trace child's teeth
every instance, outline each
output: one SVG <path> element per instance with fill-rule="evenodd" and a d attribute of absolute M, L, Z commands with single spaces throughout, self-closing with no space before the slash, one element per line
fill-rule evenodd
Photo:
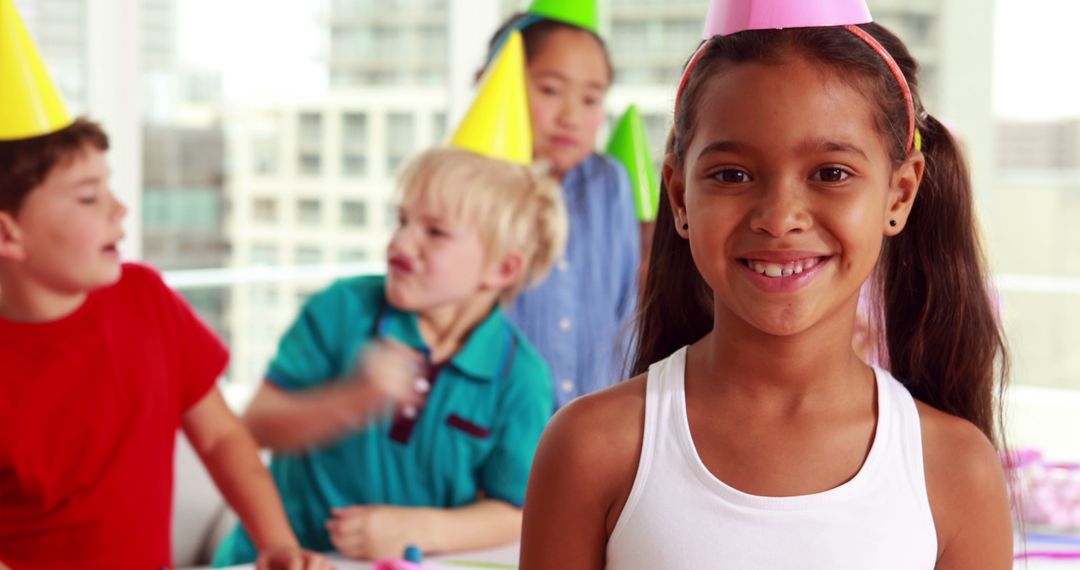
<path fill-rule="evenodd" d="M 817 265 L 818 259 L 807 259 L 785 265 L 759 262 L 747 261 L 747 265 L 754 271 L 760 274 L 773 278 L 788 277 L 793 275 L 797 275 L 809 270 Z"/>

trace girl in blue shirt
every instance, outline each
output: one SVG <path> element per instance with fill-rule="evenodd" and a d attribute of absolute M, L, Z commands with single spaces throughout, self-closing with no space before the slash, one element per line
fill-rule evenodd
<path fill-rule="evenodd" d="M 529 101 L 534 137 L 534 156 L 549 163 L 552 175 L 561 182 L 570 225 L 567 252 L 544 282 L 524 292 L 506 312 L 552 367 L 556 405 L 560 407 L 576 397 L 614 384 L 622 375 L 630 342 L 629 323 L 636 307 L 638 269 L 642 250 L 627 173 L 614 159 L 595 153 L 596 137 L 605 117 L 603 102 L 612 81 L 612 68 L 604 43 L 593 31 L 567 23 L 530 14 L 521 14 L 510 19 L 492 38 L 491 51 L 496 51 L 509 30 L 520 30 L 525 44 Z"/>

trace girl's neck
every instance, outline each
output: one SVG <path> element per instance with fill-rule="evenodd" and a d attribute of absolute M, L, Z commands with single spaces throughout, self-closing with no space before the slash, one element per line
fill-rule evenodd
<path fill-rule="evenodd" d="M 483 292 L 474 295 L 460 302 L 443 305 L 418 312 L 418 321 L 421 337 L 429 348 L 432 362 L 444 362 L 460 350 L 469 334 L 489 315 L 497 300 L 496 294 Z"/>
<path fill-rule="evenodd" d="M 848 392 L 853 385 L 865 381 L 869 374 L 866 364 L 861 361 L 852 348 L 855 308 L 854 301 L 850 307 L 845 307 L 802 332 L 786 336 L 778 336 L 767 334 L 730 314 L 716 314 L 714 329 L 698 345 L 698 360 L 707 374 L 710 391 L 751 401 L 771 402 L 775 405 L 788 407 L 806 405 L 823 398 L 827 401 Z"/>
<path fill-rule="evenodd" d="M 58 320 L 75 312 L 85 301 L 88 294 L 84 292 L 60 292 L 28 280 L 8 276 L 0 280 L 0 317 L 13 321 L 28 323 L 40 323 Z"/>

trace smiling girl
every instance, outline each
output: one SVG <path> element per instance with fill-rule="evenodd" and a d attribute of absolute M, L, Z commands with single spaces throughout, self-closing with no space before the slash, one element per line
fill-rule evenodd
<path fill-rule="evenodd" d="M 803 18 L 715 30 L 689 62 L 677 97 L 675 121 L 664 164 L 661 208 L 638 330 L 637 376 L 604 392 L 580 399 L 557 414 L 542 439 L 528 490 L 521 568 L 653 568 L 1010 569 L 1012 529 L 1005 483 L 997 457 L 995 388 L 1003 378 L 1005 347 L 990 304 L 973 212 L 971 184 L 958 147 L 946 128 L 921 106 L 916 63 L 898 38 L 870 20 L 863 2 L 855 2 L 865 18 L 813 18 L 808 2 L 766 2 Z M 875 273 L 881 285 L 873 300 L 884 314 L 888 370 L 866 365 L 851 348 L 860 288 Z M 748 2 L 718 2 L 713 14 L 737 15 Z"/>

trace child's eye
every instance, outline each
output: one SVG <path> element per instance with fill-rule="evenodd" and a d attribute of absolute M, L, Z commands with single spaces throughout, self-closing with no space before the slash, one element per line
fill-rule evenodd
<path fill-rule="evenodd" d="M 738 184 L 751 182 L 752 178 L 748 172 L 742 170 L 731 168 L 726 168 L 715 172 L 711 177 L 722 183 L 729 184 Z"/>
<path fill-rule="evenodd" d="M 545 95 L 550 96 L 555 96 L 559 94 L 558 89 L 550 86 L 540 86 L 540 92 Z"/>
<path fill-rule="evenodd" d="M 428 230 L 428 235 L 435 237 L 447 237 L 449 234 L 440 228 L 436 227 L 429 227 Z"/>
<path fill-rule="evenodd" d="M 86 205 L 92 205 L 97 203 L 97 195 L 88 195 L 86 196 L 82 196 L 78 197 L 78 203 Z"/>
<path fill-rule="evenodd" d="M 819 170 L 810 178 L 814 181 L 819 182 L 833 183 L 842 182 L 848 179 L 851 175 L 851 173 L 844 169 L 839 167 L 827 167 Z"/>
<path fill-rule="evenodd" d="M 588 97 L 583 101 L 587 107 L 595 107 L 601 103 L 601 99 L 596 97 Z"/>

